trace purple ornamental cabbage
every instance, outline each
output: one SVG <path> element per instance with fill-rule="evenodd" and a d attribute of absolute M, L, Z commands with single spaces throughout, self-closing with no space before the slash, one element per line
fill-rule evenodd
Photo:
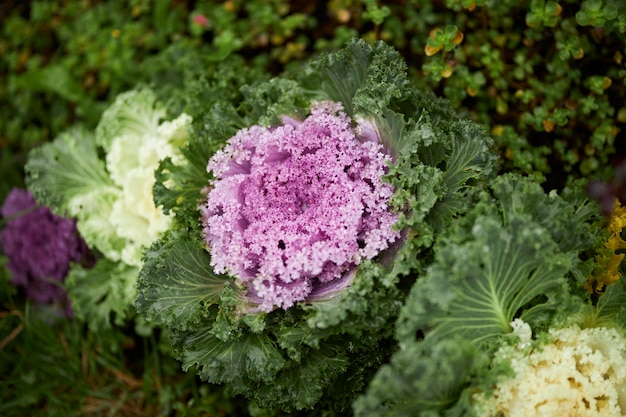
<path fill-rule="evenodd" d="M 52 281 L 55 280 L 60 282 L 64 280 L 69 270 L 70 262 L 81 262 L 88 253 L 88 248 L 78 233 L 75 220 L 63 218 L 52 213 L 48 207 L 37 206 L 34 198 L 28 191 L 15 188 L 8 195 L 0 209 L 0 214 L 9 221 L 0 233 L 0 246 L 8 259 L 7 266 L 13 276 L 12 285 L 24 287 L 27 296 L 37 302 L 44 303 L 66 303 L 66 291 Z"/>
<path fill-rule="evenodd" d="M 350 284 L 356 267 L 364 260 L 373 258 L 400 237 L 392 227 L 398 218 L 390 211 L 387 203 L 393 192 L 392 186 L 381 180 L 391 159 L 385 152 L 377 134 L 364 122 L 353 128 L 340 103 L 327 102 L 314 103 L 309 116 L 303 122 L 284 116 L 283 125 L 269 128 L 254 126 L 242 130 L 228 140 L 227 146 L 212 157 L 206 169 L 214 175 L 202 213 L 205 238 L 211 250 L 213 267 L 216 273 L 229 273 L 248 289 L 247 297 L 262 311 L 270 311 L 276 307 L 287 309 L 299 301 L 308 301 L 329 297 Z"/>

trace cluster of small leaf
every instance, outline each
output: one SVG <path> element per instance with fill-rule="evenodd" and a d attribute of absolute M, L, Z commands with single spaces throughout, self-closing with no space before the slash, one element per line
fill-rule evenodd
<path fill-rule="evenodd" d="M 490 129 L 505 163 L 502 169 L 545 176 L 550 187 L 562 188 L 570 177 L 610 176 L 610 165 L 616 151 L 623 154 L 618 145 L 624 138 L 626 79 L 625 53 L 626 9 L 621 1 L 604 0 L 503 2 L 448 0 L 444 10 L 430 2 L 412 1 L 405 5 L 390 6 L 391 12 L 380 27 L 380 37 L 400 48 L 410 65 L 415 66 L 417 78 L 422 85 L 433 88 L 451 101 L 454 107 Z"/>

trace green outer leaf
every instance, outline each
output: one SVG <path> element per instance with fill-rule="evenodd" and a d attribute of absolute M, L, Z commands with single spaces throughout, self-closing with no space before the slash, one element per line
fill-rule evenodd
<path fill-rule="evenodd" d="M 239 109 L 243 116 L 246 126 L 257 124 L 265 126 L 270 126 L 282 123 L 282 116 L 288 116 L 297 119 L 303 120 L 309 112 L 310 102 L 310 98 L 296 81 L 282 78 L 275 78 L 268 81 L 251 85 L 243 85 L 240 90 L 245 98 Z"/>
<path fill-rule="evenodd" d="M 550 296 L 562 287 L 566 274 L 573 267 L 570 254 L 559 253 L 558 248 L 546 230 L 534 224 L 528 216 L 511 217 L 506 228 L 495 217 L 478 217 L 472 228 L 472 240 L 460 244 L 452 242 L 440 247 L 436 254 L 436 260 L 427 273 L 413 288 L 399 322 L 399 330 L 403 337 L 412 337 L 417 329 L 430 329 L 429 337 L 439 340 L 453 336 L 461 336 L 475 343 L 510 332 L 509 322 L 538 296 Z M 555 308 L 547 299 L 522 314 L 522 320 L 529 314 L 537 314 L 539 310 L 551 310 Z"/>
<path fill-rule="evenodd" d="M 404 151 L 408 142 L 405 137 L 405 131 L 406 125 L 403 114 L 395 112 L 387 108 L 382 108 L 373 118 L 373 122 L 377 128 L 380 139 L 382 144 L 392 157 L 394 161 L 398 158 L 399 154 Z"/>
<path fill-rule="evenodd" d="M 144 265 L 140 272 L 139 279 L 139 292 L 137 302 L 137 309 L 147 319 L 158 325 L 165 324 L 173 325 L 182 330 L 186 329 L 189 324 L 196 323 L 207 317 L 208 313 L 208 306 L 217 302 L 221 291 L 230 278 L 215 274 L 210 264 L 211 259 L 209 253 L 199 244 L 191 240 L 176 237 L 156 242 L 144 255 Z"/>
<path fill-rule="evenodd" d="M 46 205 L 58 214 L 75 216 L 76 212 L 70 212 L 70 203 L 74 197 L 86 194 L 101 189 L 106 189 L 113 186 L 102 161 L 98 156 L 93 134 L 81 128 L 75 128 L 59 135 L 53 142 L 45 144 L 30 151 L 25 168 L 27 185 L 39 204 Z"/>
<path fill-rule="evenodd" d="M 595 306 L 585 305 L 581 312 L 574 316 L 574 321 L 578 323 L 582 328 L 599 327 L 612 327 L 621 326 L 621 328 L 626 328 L 626 282 L 623 278 L 606 287 L 605 291 L 599 298 Z"/>
<path fill-rule="evenodd" d="M 332 299 L 316 301 L 303 306 L 304 310 L 310 313 L 306 321 L 307 325 L 305 329 L 311 334 L 303 338 L 303 342 L 317 347 L 321 340 L 326 338 L 329 330 L 335 334 L 352 335 L 357 339 L 364 341 L 374 333 L 374 339 L 380 339 L 385 338 L 391 329 L 389 325 L 395 318 L 401 306 L 401 299 L 403 295 L 395 286 L 395 277 L 389 277 L 386 270 L 379 264 L 372 261 L 365 261 L 359 267 L 351 285 Z M 290 337 L 288 331 L 281 335 L 281 341 L 287 347 Z"/>
<path fill-rule="evenodd" d="M 465 340 L 453 338 L 442 340 L 438 343 L 412 342 L 392 356 L 390 363 L 381 367 L 368 387 L 367 392 L 356 400 L 354 404 L 355 416 L 362 417 L 392 416 L 397 417 L 432 417 L 445 415 L 444 410 L 449 409 L 457 402 L 462 391 L 470 382 L 473 375 L 478 369 L 486 364 L 486 358 Z"/>
<path fill-rule="evenodd" d="M 177 166 L 172 162 L 170 157 L 161 160 L 158 168 L 155 173 L 155 183 L 153 189 L 153 197 L 155 202 L 155 206 L 162 206 L 164 213 L 169 215 L 173 210 L 176 214 L 181 211 L 180 206 L 187 208 L 194 212 L 196 221 L 199 216 L 197 209 L 203 197 L 206 198 L 202 193 L 202 189 L 208 186 L 209 180 L 209 175 L 205 169 L 208 158 L 202 169 L 192 163 L 188 163 L 183 166 Z M 186 153 L 187 149 L 182 152 Z"/>
<path fill-rule="evenodd" d="M 453 194 L 470 185 L 469 180 L 489 175 L 495 170 L 497 161 L 497 155 L 490 148 L 492 141 L 485 130 L 480 126 L 468 121 L 464 120 L 455 123 L 451 126 L 449 131 L 451 151 L 446 163 L 446 167 L 444 173 L 444 180 L 448 188 L 448 193 Z"/>
<path fill-rule="evenodd" d="M 453 122 L 448 126 L 440 126 L 443 131 L 443 137 L 439 137 L 430 145 L 419 150 L 420 157 L 429 165 L 442 167 L 443 175 L 443 184 L 446 190 L 445 194 L 435 205 L 427 220 L 440 231 L 445 222 L 470 207 L 467 202 L 472 200 L 471 195 L 481 189 L 481 180 L 492 178 L 496 174 L 497 164 L 497 155 L 491 151 L 492 141 L 483 128 L 468 121 L 462 120 Z M 427 117 L 427 121 L 420 120 L 423 123 L 431 123 Z M 441 132 L 438 128 L 435 132 Z"/>
<path fill-rule="evenodd" d="M 368 66 L 361 87 L 355 92 L 353 100 L 354 112 L 358 114 L 377 114 L 386 107 L 397 112 L 397 104 L 415 93 L 415 88 L 408 79 L 406 63 L 397 50 L 383 42 L 376 42 L 371 49 L 371 61 Z M 364 41 L 354 41 L 355 45 Z"/>
<path fill-rule="evenodd" d="M 226 383 L 228 392 L 232 395 L 243 394 L 258 402 L 261 407 L 270 408 L 280 407 L 286 411 L 313 407 L 320 399 L 329 383 L 339 374 L 345 370 L 349 358 L 342 352 L 345 348 L 339 340 L 334 343 L 327 343 L 319 349 L 306 349 L 299 361 L 295 362 L 285 359 L 281 351 L 269 335 L 248 333 L 235 340 L 224 342 L 202 328 L 196 331 L 179 333 L 176 337 L 184 370 L 188 371 L 192 366 L 197 368 L 199 377 L 212 383 Z"/>
<path fill-rule="evenodd" d="M 562 251 L 583 250 L 592 247 L 597 236 L 593 231 L 590 225 L 594 220 L 598 220 L 599 212 L 596 205 L 591 203 L 586 196 L 583 198 L 571 189 L 566 190 L 565 197 L 575 201 L 571 202 L 553 192 L 547 194 L 539 184 L 526 177 L 522 177 L 511 182 L 512 174 L 506 174 L 496 178 L 491 186 L 494 195 L 501 203 L 505 223 L 509 213 L 525 213 L 531 215 L 534 220 L 548 229 Z M 578 189 L 578 193 L 585 192 Z"/>
<path fill-rule="evenodd" d="M 600 326 L 602 324 L 608 325 L 611 321 L 626 328 L 624 325 L 626 322 L 626 280 L 622 277 L 620 280 L 608 286 L 604 292 L 600 297 L 596 306 L 596 326 Z"/>
<path fill-rule="evenodd" d="M 137 135 L 142 136 L 155 134 L 160 120 L 164 118 L 167 114 L 166 110 L 156 102 L 156 96 L 152 90 L 148 89 L 141 89 L 124 92 L 118 95 L 112 105 L 105 110 L 96 128 L 96 143 L 108 151 L 114 138 L 125 135 Z"/>
<path fill-rule="evenodd" d="M 261 385 L 258 390 L 254 392 L 253 396 L 260 406 L 269 408 L 279 406 L 286 411 L 292 411 L 312 408 L 322 397 L 328 384 L 341 373 L 345 371 L 348 360 L 345 353 L 345 346 L 327 343 L 319 349 L 310 349 L 298 363 L 285 368 L 275 376 L 271 382 Z M 341 387 L 348 390 L 352 387 Z"/>
<path fill-rule="evenodd" d="M 345 48 L 335 53 L 324 55 L 314 61 L 305 69 L 301 85 L 311 94 L 312 98 L 320 100 L 330 100 L 342 103 L 347 114 L 352 116 L 354 112 L 352 100 L 356 92 L 362 85 L 368 68 L 371 62 L 372 47 L 364 41 L 359 39 L 350 41 Z"/>
<path fill-rule="evenodd" d="M 186 334 L 179 340 L 182 347 L 181 357 L 183 370 L 187 371 L 193 366 L 197 367 L 199 377 L 212 383 L 228 383 L 228 389 L 232 394 L 248 393 L 248 387 L 251 382 L 270 382 L 277 372 L 285 366 L 286 362 L 277 348 L 267 335 L 247 334 L 231 342 L 223 342 L 209 332 L 204 329 L 200 330 Z"/>
<path fill-rule="evenodd" d="M 132 312 L 132 306 L 136 296 L 136 285 L 139 269 L 119 262 L 114 262 L 102 257 L 90 270 L 74 264 L 69 271 L 66 283 L 75 316 L 86 321 L 91 330 L 96 331 L 110 327 L 112 316 L 116 325 L 122 325 Z"/>
<path fill-rule="evenodd" d="M 377 123 L 394 113 L 408 113 L 400 110 L 400 103 L 416 93 L 407 76 L 407 66 L 398 52 L 392 47 L 381 41 L 371 45 L 361 39 L 353 39 L 342 49 L 336 52 L 323 55 L 309 64 L 302 73 L 299 81 L 306 92 L 313 100 L 330 100 L 342 103 L 344 109 L 349 116 L 359 115 L 367 118 L 375 116 Z M 415 110 L 410 109 L 409 114 Z"/>

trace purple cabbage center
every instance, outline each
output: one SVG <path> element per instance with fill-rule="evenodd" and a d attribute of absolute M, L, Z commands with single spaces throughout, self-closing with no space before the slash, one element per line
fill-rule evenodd
<path fill-rule="evenodd" d="M 340 104 L 322 101 L 312 106 L 311 115 L 301 122 L 287 117 L 283 125 L 270 128 L 255 126 L 240 131 L 210 160 L 207 168 L 214 176 L 206 203 L 202 208 L 205 237 L 212 253 L 212 266 L 217 273 L 229 273 L 248 289 L 247 297 L 263 311 L 270 311 L 277 307 L 286 309 L 298 302 L 330 297 L 350 284 L 355 268 L 365 259 L 372 259 L 400 236 L 392 227 L 396 220 L 387 203 L 393 192 L 391 185 L 381 180 L 390 160 L 379 140 L 373 140 L 372 135 L 359 136 L 344 113 Z"/>

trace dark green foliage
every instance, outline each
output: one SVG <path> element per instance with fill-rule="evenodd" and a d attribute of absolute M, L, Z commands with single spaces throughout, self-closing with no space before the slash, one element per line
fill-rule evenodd
<path fill-rule="evenodd" d="M 382 367 L 367 391 L 367 395 L 359 398 L 354 405 L 355 414 L 360 416 L 428 417 L 462 415 L 455 413 L 454 407 L 463 391 L 477 371 L 486 364 L 486 357 L 471 346 L 458 339 L 452 338 L 439 343 L 410 343 L 403 349 L 394 354 L 389 364 Z M 439 358 L 446 358 L 442 362 Z"/>
<path fill-rule="evenodd" d="M 208 307 L 216 303 L 222 290 L 227 283 L 231 281 L 227 276 L 219 276 L 214 273 L 210 265 L 210 255 L 202 245 L 193 240 L 182 240 L 175 237 L 170 239 L 166 238 L 158 242 L 153 246 L 144 260 L 145 266 L 142 273 L 149 271 L 160 275 L 163 279 L 153 285 L 144 285 L 140 287 L 137 305 L 139 313 L 151 317 L 155 324 L 160 325 L 175 321 L 177 328 L 183 330 L 196 327 L 199 321 L 203 321 L 209 316 Z M 182 280 L 190 285 L 185 286 L 175 285 Z M 166 293 L 169 297 L 161 297 Z"/>

